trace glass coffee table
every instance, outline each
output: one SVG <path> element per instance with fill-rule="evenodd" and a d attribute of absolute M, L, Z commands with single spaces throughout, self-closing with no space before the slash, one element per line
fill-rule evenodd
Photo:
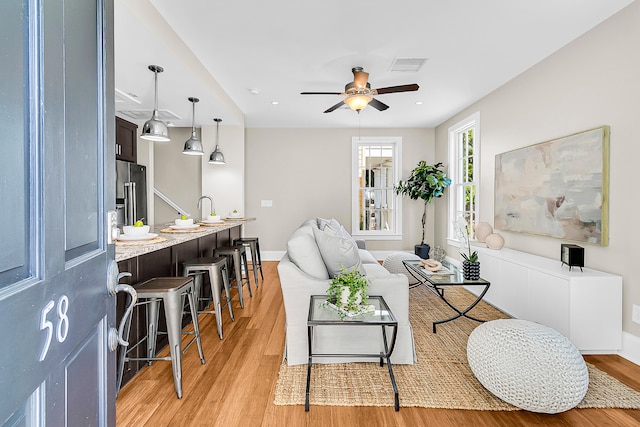
<path fill-rule="evenodd" d="M 310 386 L 312 362 L 314 357 L 378 357 L 382 368 L 386 358 L 389 373 L 394 393 L 394 409 L 399 412 L 399 396 L 390 358 L 394 348 L 396 340 L 398 325 L 397 321 L 382 296 L 368 296 L 368 304 L 374 306 L 374 311 L 352 317 L 342 315 L 334 308 L 327 306 L 327 295 L 311 295 L 307 325 L 308 329 L 308 364 L 305 403 L 305 411 L 309 411 Z M 313 332 L 315 327 L 333 325 L 348 327 L 353 326 L 377 326 L 381 328 L 384 352 L 373 354 L 326 354 L 313 352 Z M 387 340 L 387 327 L 391 327 L 392 331 L 390 345 Z"/>
<path fill-rule="evenodd" d="M 438 324 L 445 323 L 463 317 L 482 323 L 484 320 L 478 319 L 467 314 L 471 310 L 480 302 L 490 287 L 490 282 L 481 278 L 477 280 L 468 280 L 463 277 L 462 270 L 449 263 L 443 261 L 444 273 L 431 272 L 421 267 L 420 260 L 403 260 L 403 263 L 408 272 L 420 282 L 412 287 L 423 285 L 435 293 L 451 308 L 457 313 L 454 316 L 446 319 L 433 322 L 433 333 L 436 333 L 436 328 Z M 483 288 L 481 292 L 473 302 L 466 308 L 460 309 L 451 302 L 445 298 L 445 286 L 482 286 Z"/>

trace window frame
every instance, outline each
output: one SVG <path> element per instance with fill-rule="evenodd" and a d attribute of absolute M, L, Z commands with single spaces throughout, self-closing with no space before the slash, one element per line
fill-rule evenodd
<path fill-rule="evenodd" d="M 395 186 L 400 179 L 402 167 L 402 137 L 390 137 L 352 137 L 352 162 L 351 185 L 352 190 L 351 195 L 352 204 L 351 215 L 352 220 L 351 223 L 352 236 L 365 240 L 402 240 L 403 236 L 402 231 L 402 205 L 400 196 L 393 192 L 393 197 L 394 209 L 392 209 L 392 230 L 387 231 L 383 230 L 360 230 L 359 181 L 359 146 L 391 145 L 393 152 L 393 159 L 392 186 Z"/>
<path fill-rule="evenodd" d="M 449 174 L 452 181 L 450 186 L 448 211 L 447 240 L 448 244 L 459 247 L 461 244 L 456 235 L 454 224 L 459 217 L 459 212 L 465 212 L 463 198 L 457 195 L 462 194 L 459 189 L 464 186 L 472 186 L 474 190 L 474 208 L 472 211 L 474 220 L 471 232 L 470 240 L 475 240 L 475 235 L 474 230 L 479 221 L 480 203 L 480 176 L 481 172 L 480 163 L 481 142 L 480 131 L 480 113 L 476 112 L 448 128 L 448 140 Z M 473 152 L 472 156 L 473 166 L 473 181 L 461 181 L 463 165 L 463 161 L 459 139 L 461 134 L 465 133 L 473 128 Z"/>

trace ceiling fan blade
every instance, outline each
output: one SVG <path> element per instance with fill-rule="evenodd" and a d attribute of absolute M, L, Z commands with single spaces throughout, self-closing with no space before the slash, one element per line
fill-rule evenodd
<path fill-rule="evenodd" d="M 380 94 L 392 93 L 399 92 L 416 91 L 420 88 L 418 84 L 410 84 L 408 85 L 404 85 L 388 87 L 376 89 L 377 93 Z"/>
<path fill-rule="evenodd" d="M 369 73 L 362 71 L 356 71 L 355 67 L 353 72 L 354 76 L 354 83 L 356 87 L 361 88 L 365 88 L 367 84 L 368 80 L 368 77 Z"/>
<path fill-rule="evenodd" d="M 368 105 L 380 111 L 383 111 L 389 108 L 389 106 L 381 102 L 374 98 L 372 98 Z"/>
<path fill-rule="evenodd" d="M 345 101 L 340 101 L 340 102 L 336 104 L 328 109 L 323 112 L 325 113 L 329 113 L 339 108 L 346 103 L 343 102 Z"/>
<path fill-rule="evenodd" d="M 299 94 L 304 95 L 339 95 L 343 93 L 341 92 L 302 92 Z"/>

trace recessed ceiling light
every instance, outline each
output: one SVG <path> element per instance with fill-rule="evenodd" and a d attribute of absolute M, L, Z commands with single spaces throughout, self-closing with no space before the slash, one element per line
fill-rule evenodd
<path fill-rule="evenodd" d="M 273 105 L 277 105 L 280 103 L 277 101 L 271 101 L 271 104 Z"/>
<path fill-rule="evenodd" d="M 423 105 L 424 102 L 422 101 L 416 101 L 415 104 L 418 105 Z"/>
<path fill-rule="evenodd" d="M 249 92 L 254 95 L 258 95 L 260 92 L 260 90 L 256 88 L 253 88 L 249 89 Z"/>

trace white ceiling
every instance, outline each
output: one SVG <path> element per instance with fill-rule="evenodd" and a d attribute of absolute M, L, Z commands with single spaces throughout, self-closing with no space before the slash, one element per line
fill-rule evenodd
<path fill-rule="evenodd" d="M 311 2 L 303 0 L 241 1 L 202 0 L 115 0 L 115 88 L 140 102 L 116 102 L 117 115 L 142 124 L 144 119 L 134 120 L 121 111 L 153 108 L 153 73 L 146 68 L 151 64 L 161 65 L 166 70 L 158 76 L 159 110 L 168 110 L 181 118 L 172 120 L 178 126 L 191 126 L 191 105 L 187 98 L 193 95 L 201 100 L 196 106 L 196 126 L 213 125 L 213 117 L 223 118 L 222 124 L 242 124 L 246 127 L 324 128 L 363 127 L 434 127 L 521 73 L 629 4 L 633 0 L 445 0 L 327 0 Z M 323 115 L 324 110 L 342 100 L 338 95 L 299 95 L 303 91 L 341 92 L 346 84 L 354 79 L 350 69 L 355 66 L 365 67 L 372 88 L 414 83 L 420 84 L 420 91 L 380 95 L 376 98 L 389 105 L 390 109 L 381 112 L 369 107 L 359 114 L 345 108 Z M 395 58 L 429 58 L 419 72 L 390 72 L 390 67 Z M 249 89 L 258 89 L 259 95 L 250 94 Z"/>

